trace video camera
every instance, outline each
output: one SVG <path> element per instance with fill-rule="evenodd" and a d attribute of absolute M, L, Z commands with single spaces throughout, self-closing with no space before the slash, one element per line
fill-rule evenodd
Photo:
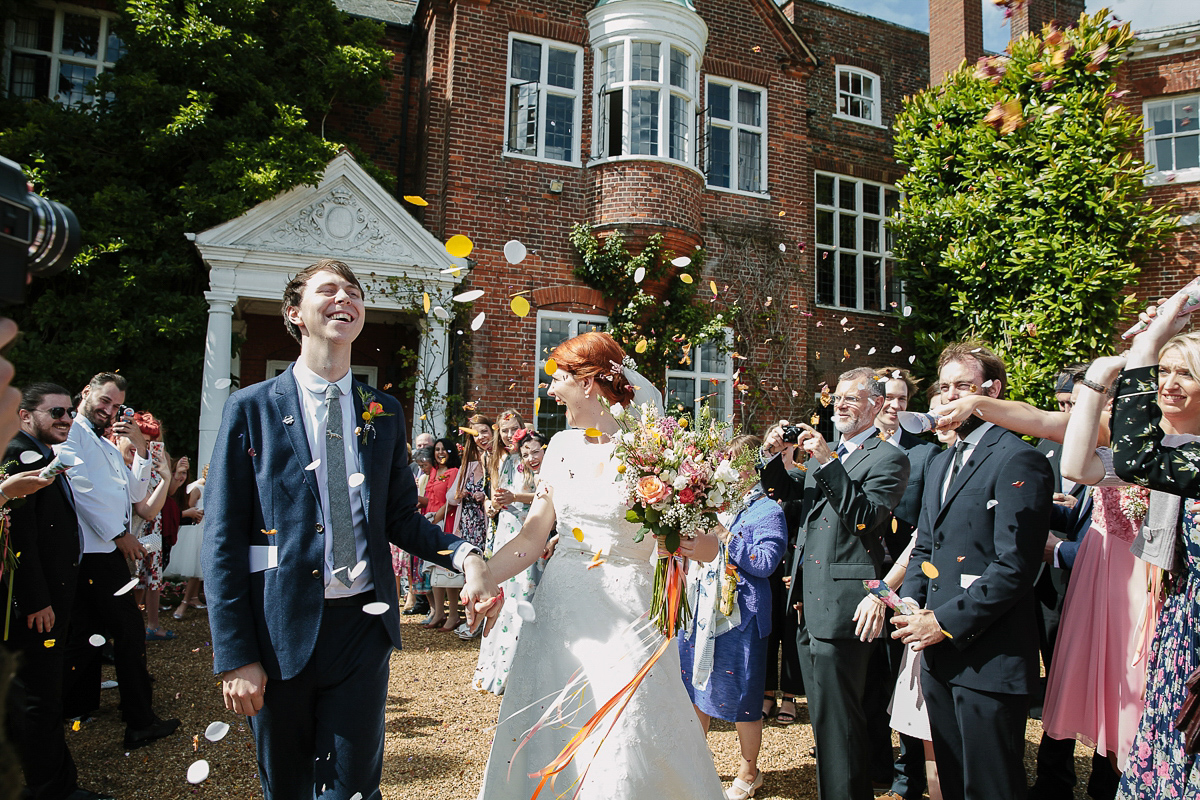
<path fill-rule="evenodd" d="M 81 246 L 81 229 L 76 217 L 68 207 L 30 192 L 24 172 L 19 165 L 0 156 L 0 305 L 14 305 L 23 302 L 28 276 L 49 277 L 63 270 L 71 263 Z"/>

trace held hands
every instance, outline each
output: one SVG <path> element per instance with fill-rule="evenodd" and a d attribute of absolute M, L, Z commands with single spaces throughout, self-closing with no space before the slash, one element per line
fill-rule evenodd
<path fill-rule="evenodd" d="M 866 594 L 858 605 L 852 619 L 856 622 L 855 635 L 863 642 L 872 641 L 882 633 L 886 615 L 886 607 L 883 602 L 871 594 Z"/>
<path fill-rule="evenodd" d="M 222 687 L 226 710 L 252 717 L 263 707 L 265 687 L 268 677 L 258 661 L 226 672 L 222 676 Z"/>
<path fill-rule="evenodd" d="M 55 477 L 43 478 L 39 477 L 40 469 L 34 469 L 16 474 L 4 480 L 0 487 L 4 494 L 11 500 L 25 497 L 54 483 Z"/>
<path fill-rule="evenodd" d="M 709 532 L 698 533 L 695 537 L 681 536 L 677 554 L 685 558 L 706 563 L 712 561 L 718 555 L 721 539 Z M 656 537 L 658 541 L 657 552 L 659 556 L 668 556 L 672 554 L 667 549 L 661 537 Z"/>
<path fill-rule="evenodd" d="M 542 555 L 543 559 L 549 560 L 552 556 L 556 548 L 560 537 L 556 532 L 548 541 Z"/>
<path fill-rule="evenodd" d="M 476 551 L 467 556 L 463 563 L 465 582 L 460 594 L 460 599 L 466 611 L 468 629 L 475 631 L 481 613 L 485 618 L 484 636 L 489 634 L 503 604 L 503 593 L 497 585 L 485 560 Z"/>
<path fill-rule="evenodd" d="M 919 651 L 945 640 L 947 635 L 936 619 L 933 611 L 926 609 L 922 609 L 911 615 L 894 615 L 891 622 L 898 628 L 890 636 L 912 646 L 913 651 Z M 910 598 L 904 598 L 905 602 L 915 606 L 916 602 Z"/>

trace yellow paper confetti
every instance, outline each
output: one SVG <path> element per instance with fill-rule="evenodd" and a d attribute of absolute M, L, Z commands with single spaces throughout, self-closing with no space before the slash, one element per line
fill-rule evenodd
<path fill-rule="evenodd" d="M 459 426 L 459 431 L 465 435 L 475 437 L 479 434 L 472 428 L 467 427 L 463 426 Z"/>
<path fill-rule="evenodd" d="M 813 414 L 810 419 L 810 424 L 815 427 L 820 424 L 820 418 L 818 414 Z"/>
<path fill-rule="evenodd" d="M 531 309 L 529 301 L 523 296 L 518 295 L 512 298 L 510 302 L 510 307 L 514 314 L 520 317 L 526 317 L 529 313 Z"/>
<path fill-rule="evenodd" d="M 438 551 L 439 556 L 440 555 L 452 555 L 454 551 L 452 550 L 446 549 L 448 550 L 442 550 Z"/>
<path fill-rule="evenodd" d="M 642 337 L 635 346 L 635 350 L 638 354 L 642 354 L 647 350 L 648 344 L 646 339 Z"/>
<path fill-rule="evenodd" d="M 54 647 L 56 643 L 56 639 L 46 639 L 43 643 L 45 648 L 49 649 Z"/>
<path fill-rule="evenodd" d="M 710 288 L 714 297 L 718 295 L 718 289 L 715 281 L 710 280 Z"/>
<path fill-rule="evenodd" d="M 81 721 L 77 719 L 72 722 L 72 731 L 78 732 L 81 728 Z"/>
<path fill-rule="evenodd" d="M 431 301 L 428 293 L 423 293 L 423 308 L 425 313 L 429 313 L 431 308 Z"/>
<path fill-rule="evenodd" d="M 428 206 L 428 202 L 426 200 L 419 196 L 408 195 L 403 197 L 404 201 L 416 206 L 422 206 L 420 207 Z"/>
<path fill-rule="evenodd" d="M 539 397 L 535 399 L 533 411 L 533 417 L 536 419 L 540 409 L 541 398 Z"/>
<path fill-rule="evenodd" d="M 553 377 L 557 371 L 558 367 L 554 358 L 548 358 L 543 369 L 547 375 Z"/>
<path fill-rule="evenodd" d="M 691 275 L 686 273 L 682 273 L 684 274 L 680 274 L 680 280 L 685 283 L 689 284 L 693 283 L 693 279 Z"/>
<path fill-rule="evenodd" d="M 470 238 L 462 234 L 458 234 L 450 238 L 445 245 L 445 249 L 452 257 L 465 258 L 473 251 L 474 245 Z"/>
<path fill-rule="evenodd" d="M 938 569 L 930 562 L 926 561 L 921 564 L 921 570 L 929 579 L 935 579 L 938 577 L 939 573 Z"/>
<path fill-rule="evenodd" d="M 572 534 L 577 541 L 582 542 L 584 539 L 584 532 L 578 527 L 572 528 Z"/>
<path fill-rule="evenodd" d="M 599 438 L 603 436 L 603 432 L 598 429 L 593 427 L 590 427 L 585 431 L 585 435 L 592 438 Z"/>

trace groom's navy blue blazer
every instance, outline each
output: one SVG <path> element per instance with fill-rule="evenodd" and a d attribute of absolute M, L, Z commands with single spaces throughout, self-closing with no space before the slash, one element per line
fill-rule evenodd
<path fill-rule="evenodd" d="M 307 664 L 314 650 L 324 608 L 325 542 L 315 472 L 305 469 L 312 461 L 295 379 L 290 366 L 282 375 L 234 393 L 226 402 L 206 484 L 203 562 L 214 651 L 214 670 L 218 673 L 259 661 L 270 679 L 291 679 Z M 462 541 L 443 532 L 417 512 L 417 490 L 408 462 L 403 411 L 396 399 L 354 380 L 355 419 L 362 420 L 363 405 L 360 388 L 392 415 L 376 417 L 365 445 L 358 434 L 369 563 L 377 599 L 393 609 L 380 617 L 395 647 L 400 645 L 396 590 L 388 541 L 441 567 L 452 568 L 452 556 L 441 552 L 455 549 Z M 277 545 L 277 567 L 250 573 L 250 547 Z"/>

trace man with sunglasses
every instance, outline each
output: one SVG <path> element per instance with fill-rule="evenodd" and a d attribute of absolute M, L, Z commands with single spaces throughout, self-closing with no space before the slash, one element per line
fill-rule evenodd
<path fill-rule="evenodd" d="M 22 553 L 14 578 L 8 647 L 21 655 L 8 695 L 7 731 L 19 754 L 25 781 L 24 796 L 48 800 L 96 800 L 104 796 L 78 787 L 76 768 L 65 741 L 63 726 L 62 691 L 67 634 L 73 608 L 82 542 L 74 505 L 67 480 L 63 478 L 10 507 L 10 526 L 13 549 Z M 35 383 L 25 388 L 19 409 L 20 431 L 8 446 L 4 461 L 17 463 L 19 470 L 39 470 L 54 458 L 52 447 L 66 442 L 74 415 L 68 390 L 51 383 Z"/>

